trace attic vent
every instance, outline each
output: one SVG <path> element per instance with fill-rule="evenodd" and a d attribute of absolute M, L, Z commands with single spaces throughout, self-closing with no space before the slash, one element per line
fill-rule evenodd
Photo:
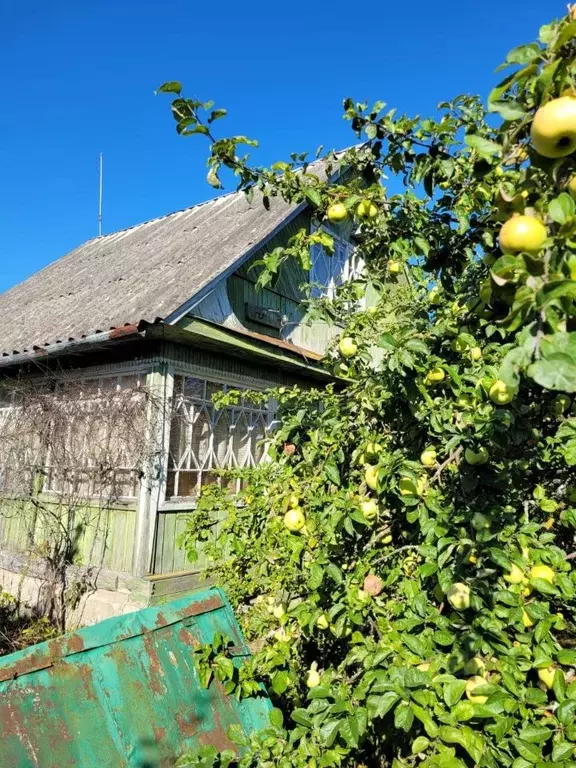
<path fill-rule="evenodd" d="M 259 324 L 279 330 L 280 330 L 287 321 L 287 319 L 280 311 L 261 307 L 250 303 L 246 303 L 246 318 Z"/>

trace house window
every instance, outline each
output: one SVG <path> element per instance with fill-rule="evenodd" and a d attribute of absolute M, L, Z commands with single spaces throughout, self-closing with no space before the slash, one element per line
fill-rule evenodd
<path fill-rule="evenodd" d="M 136 498 L 139 481 L 139 469 L 145 458 L 143 454 L 146 449 L 146 399 L 143 387 L 144 375 L 128 374 L 90 379 L 72 379 L 57 383 L 49 412 L 50 432 L 47 440 L 44 491 L 71 498 L 97 499 L 110 503 L 122 499 Z"/>
<path fill-rule="evenodd" d="M 360 272 L 360 266 L 354 252 L 353 244 L 343 240 L 331 233 L 334 239 L 334 254 L 329 254 L 320 244 L 314 244 L 311 249 L 311 258 L 312 264 L 310 272 L 310 280 L 312 288 L 312 294 L 314 298 L 324 297 L 334 299 L 338 287 L 347 281 L 358 277 Z"/>
<path fill-rule="evenodd" d="M 245 389 L 241 387 L 227 385 L 192 377 L 176 376 L 175 382 L 168 466 L 167 497 L 191 497 L 198 495 L 202 486 L 212 482 L 223 483 L 217 472 L 222 469 L 253 467 L 266 459 L 266 439 L 274 425 L 274 409 L 253 405 L 247 398 L 241 397 L 237 405 L 218 410 L 212 403 L 214 393 Z M 241 479 L 233 479 L 229 484 L 231 492 L 238 492 L 241 488 Z"/>

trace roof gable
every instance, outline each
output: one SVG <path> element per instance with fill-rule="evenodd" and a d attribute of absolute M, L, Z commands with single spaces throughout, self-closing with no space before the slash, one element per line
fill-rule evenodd
<path fill-rule="evenodd" d="M 277 198 L 273 199 L 269 210 L 265 209 L 258 194 L 251 204 L 243 193 L 233 193 L 110 235 L 88 241 L 0 296 L 0 353 L 9 354 L 28 350 L 145 320 L 175 317 L 180 309 L 184 312 L 192 297 L 198 299 L 215 280 L 230 272 L 290 219 L 299 208 Z"/>

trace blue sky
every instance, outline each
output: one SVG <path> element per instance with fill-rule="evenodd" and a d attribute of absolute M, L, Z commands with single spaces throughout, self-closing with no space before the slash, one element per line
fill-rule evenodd
<path fill-rule="evenodd" d="M 177 138 L 169 110 L 169 97 L 154 96 L 154 89 L 166 79 L 183 80 L 186 93 L 227 108 L 230 116 L 215 126 L 227 133 L 243 133 L 260 139 L 259 163 L 283 159 L 292 151 L 315 150 L 317 145 L 341 147 L 353 143 L 353 135 L 341 117 L 342 97 L 384 101 L 410 114 L 433 112 L 438 102 L 462 92 L 486 94 L 498 77 L 492 73 L 510 47 L 534 39 L 541 24 L 565 13 L 565 0 L 483 0 L 482 4 L 457 0 L 357 3 L 293 0 L 288 4 L 265 1 L 201 3 L 196 0 L 2 0 L 0 10 L 0 70 L 4 76 L 0 121 L 0 292 L 97 234 L 98 153 L 105 152 L 104 232 L 110 232 L 185 207 L 212 196 L 205 180 L 206 143 L 204 137 Z"/>

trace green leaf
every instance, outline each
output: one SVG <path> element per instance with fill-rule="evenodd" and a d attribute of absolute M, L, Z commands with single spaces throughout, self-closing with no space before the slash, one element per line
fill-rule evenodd
<path fill-rule="evenodd" d="M 413 741 L 411 748 L 411 752 L 413 755 L 425 752 L 430 744 L 430 740 L 424 736 L 419 736 Z"/>
<path fill-rule="evenodd" d="M 518 738 L 513 738 L 512 742 L 519 755 L 532 764 L 542 760 L 542 756 L 541 749 L 530 743 Z"/>
<path fill-rule="evenodd" d="M 313 187 L 308 186 L 304 188 L 304 194 L 307 199 L 311 204 L 317 208 L 320 208 L 322 205 L 322 198 L 321 194 L 319 190 Z"/>
<path fill-rule="evenodd" d="M 381 695 L 372 695 L 368 697 L 367 704 L 370 718 L 384 717 L 398 701 L 400 697 L 395 692 L 389 691 Z"/>
<path fill-rule="evenodd" d="M 328 747 L 332 746 L 339 731 L 341 719 L 332 719 L 334 720 L 329 720 L 322 725 L 320 729 L 320 739 L 323 744 Z"/>
<path fill-rule="evenodd" d="M 321 584 L 323 580 L 324 574 L 324 569 L 319 564 L 315 563 L 310 567 L 310 575 L 308 581 L 308 585 L 311 590 L 316 590 Z"/>
<path fill-rule="evenodd" d="M 559 664 L 564 665 L 576 665 L 576 650 L 562 650 L 558 652 L 557 659 Z"/>
<path fill-rule="evenodd" d="M 395 727 L 403 730 L 407 732 L 411 729 L 414 718 L 414 714 L 409 704 L 405 703 L 401 703 L 395 710 L 394 723 Z"/>
<path fill-rule="evenodd" d="M 537 43 L 529 43 L 518 46 L 511 50 L 508 54 L 505 61 L 505 65 L 520 64 L 527 64 L 533 61 L 533 59 L 542 54 L 542 49 Z"/>
<path fill-rule="evenodd" d="M 335 485 L 339 486 L 341 482 L 340 474 L 338 466 L 335 461 L 331 459 L 326 462 L 324 466 L 324 471 L 329 480 Z"/>
<path fill-rule="evenodd" d="M 550 354 L 546 359 L 541 359 L 535 362 L 528 367 L 527 373 L 536 383 L 545 388 L 556 391 L 569 392 L 576 392 L 576 362 L 573 357 L 563 353 Z"/>
<path fill-rule="evenodd" d="M 574 755 L 574 751 L 576 747 L 574 743 L 566 741 L 562 741 L 554 744 L 551 757 L 553 761 L 561 761 L 570 759 Z"/>
<path fill-rule="evenodd" d="M 289 683 L 289 676 L 288 672 L 282 670 L 275 673 L 272 678 L 272 688 L 275 693 L 279 695 L 283 694 L 288 687 Z"/>
<path fill-rule="evenodd" d="M 566 699 L 558 708 L 556 714 L 560 722 L 564 725 L 568 725 L 574 722 L 576 718 L 576 701 L 571 699 Z"/>
<path fill-rule="evenodd" d="M 156 93 L 174 93 L 180 95 L 182 88 L 182 84 L 177 81 L 169 81 L 164 83 L 157 89 Z"/>
<path fill-rule="evenodd" d="M 465 137 L 465 141 L 468 146 L 476 151 L 480 154 L 485 156 L 500 155 L 502 151 L 501 145 L 491 140 L 485 138 L 477 134 L 467 134 Z"/>
<path fill-rule="evenodd" d="M 312 728 L 313 724 L 306 709 L 298 708 L 291 713 L 291 717 L 294 722 L 307 728 Z"/>
<path fill-rule="evenodd" d="M 210 114 L 208 117 L 208 123 L 210 123 L 227 115 L 227 110 L 225 109 L 214 109 Z"/>
<path fill-rule="evenodd" d="M 340 732 L 349 747 L 356 748 L 358 747 L 359 733 L 359 727 L 355 715 L 350 715 L 340 723 Z"/>
<path fill-rule="evenodd" d="M 526 114 L 524 108 L 518 103 L 514 101 L 492 101 L 490 104 L 490 111 L 498 112 L 503 119 L 507 121 L 511 121 L 523 118 Z"/>
<path fill-rule="evenodd" d="M 576 281 L 570 280 L 563 280 L 559 281 L 554 281 L 547 284 L 537 293 L 537 306 L 544 307 L 551 302 L 564 297 L 572 299 L 576 298 Z"/>
<path fill-rule="evenodd" d="M 565 224 L 573 217 L 576 211 L 576 204 L 573 198 L 567 193 L 561 193 L 558 197 L 554 198 L 548 205 L 548 210 L 549 214 L 554 221 L 560 224 Z"/>
<path fill-rule="evenodd" d="M 277 728 L 281 728 L 283 725 L 284 718 L 282 710 L 275 707 L 270 711 L 269 716 L 270 723 Z"/>
<path fill-rule="evenodd" d="M 467 680 L 456 680 L 445 685 L 443 694 L 446 705 L 451 709 L 460 700 L 466 688 Z"/>

